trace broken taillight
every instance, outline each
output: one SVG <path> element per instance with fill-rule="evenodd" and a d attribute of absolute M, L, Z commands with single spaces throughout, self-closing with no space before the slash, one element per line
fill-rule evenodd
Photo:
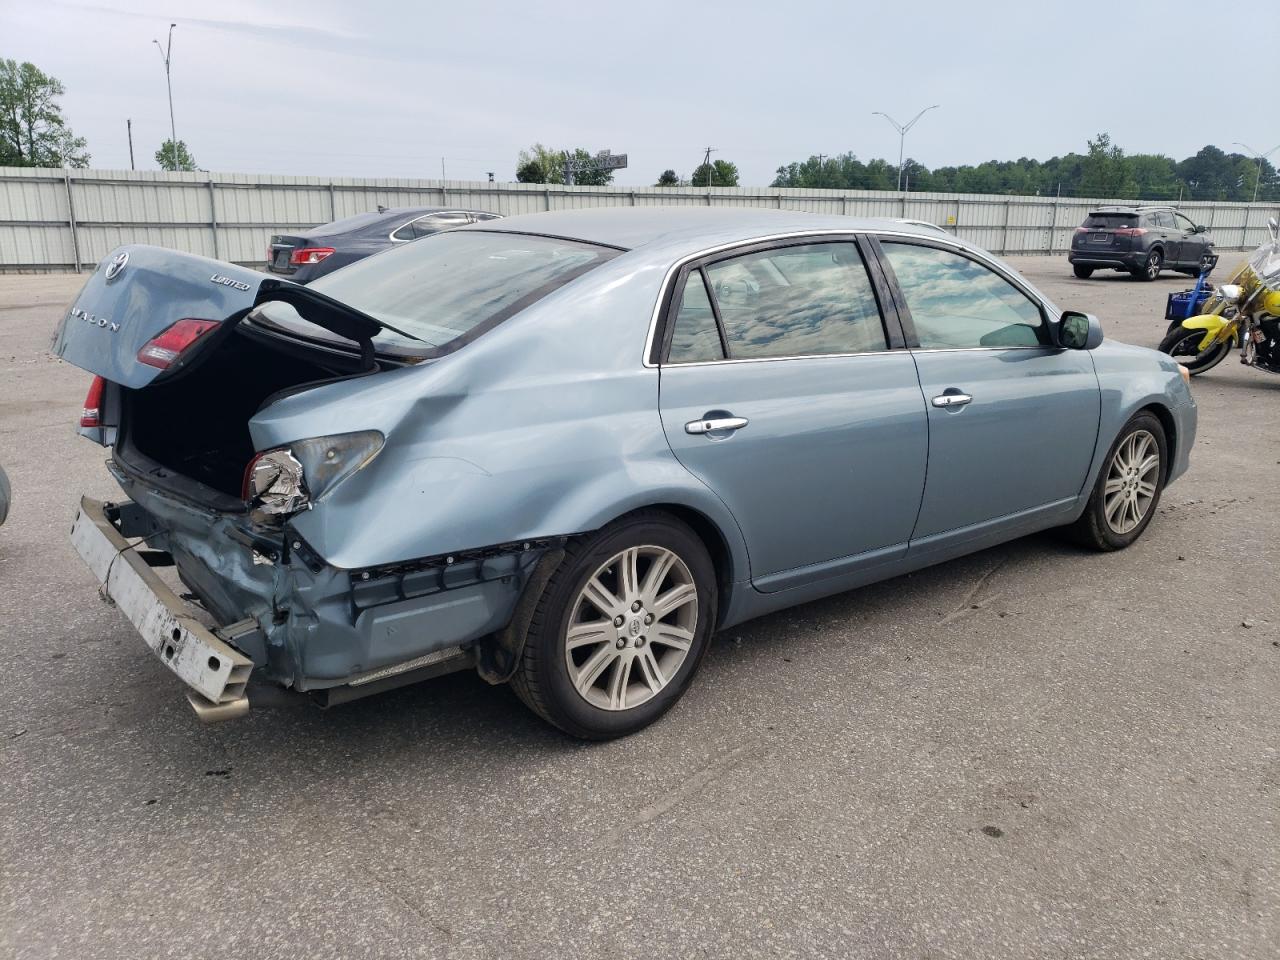
<path fill-rule="evenodd" d="M 143 346 L 137 354 L 137 361 L 161 369 L 167 369 L 179 356 L 185 350 L 204 334 L 219 325 L 217 321 L 187 318 L 177 321 Z"/>
<path fill-rule="evenodd" d="M 304 247 L 293 250 L 290 259 L 291 265 L 298 266 L 318 263 L 335 252 L 333 247 Z"/>
<path fill-rule="evenodd" d="M 367 464 L 378 454 L 384 443 L 384 435 L 376 430 L 300 440 L 256 454 L 249 462 L 243 476 L 242 497 L 252 508 L 265 515 L 287 515 L 308 507 Z"/>
<path fill-rule="evenodd" d="M 81 416 L 78 425 L 83 428 L 96 428 L 101 426 L 101 419 L 100 410 L 105 383 L 104 377 L 95 376 L 90 386 L 84 402 Z"/>

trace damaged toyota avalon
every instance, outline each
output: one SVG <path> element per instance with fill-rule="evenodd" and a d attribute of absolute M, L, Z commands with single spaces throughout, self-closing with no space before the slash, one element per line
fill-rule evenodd
<path fill-rule="evenodd" d="M 908 224 L 761 211 L 652 208 L 535 214 L 439 233 L 338 270 L 306 287 L 223 262 L 145 246 L 122 246 L 97 267 L 58 330 L 56 353 L 93 374 L 80 433 L 111 449 L 107 466 L 126 496 L 115 503 L 82 499 L 71 540 L 102 586 L 207 721 L 244 715 L 250 675 L 334 704 L 463 668 L 512 687 L 532 710 L 572 735 L 599 740 L 634 732 L 660 717 L 685 691 L 716 629 L 1059 525 L 1098 550 L 1127 547 L 1151 522 L 1163 487 L 1187 469 L 1197 415 L 1182 369 L 1163 354 L 1104 341 L 1096 318 L 1059 309 L 988 253 Z"/>

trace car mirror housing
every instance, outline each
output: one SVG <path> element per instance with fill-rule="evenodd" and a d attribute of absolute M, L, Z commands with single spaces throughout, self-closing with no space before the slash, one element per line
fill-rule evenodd
<path fill-rule="evenodd" d="M 1208 231 L 1207 230 L 1206 226 L 1202 224 L 1196 224 L 1193 229 L 1193 233 L 1198 234 L 1202 234 Z"/>
<path fill-rule="evenodd" d="M 1100 321 L 1095 315 L 1066 310 L 1062 315 L 1058 327 L 1058 341 L 1060 346 L 1070 349 L 1085 350 L 1093 350 L 1103 342 L 1103 333 Z"/>

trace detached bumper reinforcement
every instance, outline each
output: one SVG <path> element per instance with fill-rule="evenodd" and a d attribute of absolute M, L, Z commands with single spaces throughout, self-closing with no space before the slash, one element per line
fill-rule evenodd
<path fill-rule="evenodd" d="M 187 696 L 199 719 L 208 722 L 231 719 L 246 715 L 250 705 L 244 690 L 254 663 L 188 614 L 184 603 L 137 552 L 108 515 L 108 507 L 100 501 L 83 498 L 71 532 L 71 542 L 102 585 L 101 594 L 118 607 L 132 623 L 148 647 L 188 688 Z"/>

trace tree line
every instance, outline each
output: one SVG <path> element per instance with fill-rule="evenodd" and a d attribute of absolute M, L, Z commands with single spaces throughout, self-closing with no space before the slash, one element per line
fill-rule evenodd
<path fill-rule="evenodd" d="M 1271 162 L 1208 145 L 1181 161 L 1159 154 L 1126 154 L 1105 132 L 1087 142 L 1087 151 L 1041 161 L 1023 157 L 1015 161 L 988 161 L 977 165 L 947 166 L 929 169 L 909 158 L 901 164 L 905 189 L 916 192 L 1066 196 L 1150 200 L 1179 200 L 1251 201 L 1255 193 L 1259 201 L 1280 199 L 1280 178 Z M 772 186 L 841 189 L 896 190 L 898 181 L 898 166 L 883 159 L 859 160 L 853 152 L 833 156 L 811 155 L 807 160 L 778 167 Z"/>

